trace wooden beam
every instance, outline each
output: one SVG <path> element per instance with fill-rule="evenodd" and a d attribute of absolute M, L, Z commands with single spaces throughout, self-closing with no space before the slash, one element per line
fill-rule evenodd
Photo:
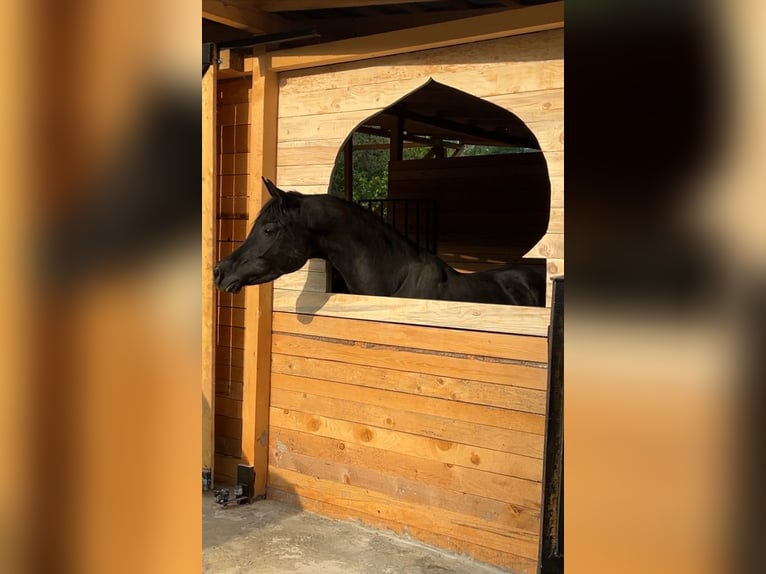
<path fill-rule="evenodd" d="M 279 72 L 347 62 L 455 45 L 564 27 L 564 0 L 558 2 L 502 11 L 496 13 L 392 32 L 273 52 L 269 56 L 271 70 Z"/>
<path fill-rule="evenodd" d="M 245 54 L 243 50 L 231 49 L 221 49 L 219 53 L 219 64 L 217 73 L 219 79 L 225 79 L 241 77 L 248 75 L 252 73 L 253 59 Z M 249 48 L 246 52 L 253 52 Z"/>
<path fill-rule="evenodd" d="M 202 78 L 202 210 L 202 263 L 201 291 L 202 297 L 202 371 L 201 375 L 202 391 L 202 470 L 210 470 L 213 481 L 215 441 L 214 427 L 215 399 L 215 332 L 216 296 L 212 276 L 216 253 L 216 217 L 215 208 L 217 199 L 216 186 L 216 159 L 217 155 L 216 142 L 216 80 L 217 70 L 215 65 L 211 65 Z"/>
<path fill-rule="evenodd" d="M 255 467 L 255 496 L 260 497 L 265 495 L 268 464 L 268 444 L 272 310 L 273 282 L 261 285 L 247 287 L 245 291 L 245 318 L 243 404 L 242 409 L 242 462 Z M 268 197 L 261 180 L 262 176 L 276 182 L 277 118 L 278 86 L 277 75 L 266 68 L 265 47 L 259 47 L 254 51 L 250 111 L 250 171 L 248 183 L 248 210 L 249 224 L 253 222 Z"/>
<path fill-rule="evenodd" d="M 294 11 L 324 9 L 339 8 L 353 8 L 365 6 L 400 4 L 428 3 L 438 1 L 439 0 L 417 0 L 414 2 L 411 0 L 255 0 L 251 3 L 256 5 L 259 9 L 268 12 Z"/>
<path fill-rule="evenodd" d="M 253 7 L 253 3 L 242 0 L 202 0 L 202 17 L 234 28 L 248 31 L 255 34 L 260 33 L 282 31 L 288 28 L 289 22 L 278 16 Z"/>

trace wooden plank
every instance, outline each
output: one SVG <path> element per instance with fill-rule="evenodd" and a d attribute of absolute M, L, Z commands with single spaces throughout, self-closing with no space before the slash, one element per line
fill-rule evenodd
<path fill-rule="evenodd" d="M 316 358 L 345 363 L 377 367 L 408 372 L 416 372 L 540 390 L 546 389 L 547 369 L 536 364 L 524 364 L 513 361 L 479 360 L 469 356 L 464 357 L 425 353 L 394 347 L 381 347 L 377 345 L 347 341 L 328 341 L 274 333 L 272 341 L 273 352 L 282 354 Z"/>
<path fill-rule="evenodd" d="M 451 465 L 477 469 L 507 476 L 514 476 L 521 479 L 539 482 L 542 476 L 542 461 L 537 458 L 498 451 L 482 447 L 471 446 L 433 438 L 414 435 L 318 415 L 273 407 L 270 414 L 273 426 L 296 431 L 312 433 L 325 437 L 386 450 L 413 454 L 417 453 L 418 457 Z"/>
<path fill-rule="evenodd" d="M 541 240 L 525 255 L 529 257 L 540 257 L 558 259 L 564 259 L 564 233 L 546 233 Z"/>
<path fill-rule="evenodd" d="M 225 416 L 236 419 L 242 419 L 242 411 L 243 401 L 224 397 L 218 397 L 215 404 L 215 414 Z"/>
<path fill-rule="evenodd" d="M 241 419 L 234 418 L 223 415 L 216 415 L 216 434 L 218 435 L 241 439 L 242 431 L 241 427 L 242 423 Z"/>
<path fill-rule="evenodd" d="M 494 565 L 517 574 L 535 574 L 537 570 L 537 560 L 525 558 L 486 547 L 478 544 L 436 534 L 414 525 L 406 525 L 383 518 L 379 515 L 369 515 L 355 508 L 348 508 L 298 495 L 291 490 L 283 490 L 269 485 L 268 497 L 307 511 L 318 513 L 334 519 L 359 521 L 371 526 L 416 539 L 432 546 L 446 549 L 459 554 L 463 554 L 485 563 Z"/>
<path fill-rule="evenodd" d="M 544 411 L 545 395 L 543 391 L 448 377 L 402 371 L 316 359 L 312 357 L 304 357 L 275 354 L 272 358 L 272 373 L 278 373 L 382 389 L 422 396 L 513 410 L 507 421 L 507 429 L 539 434 L 544 434 Z"/>
<path fill-rule="evenodd" d="M 313 91 L 318 92 L 334 89 L 340 86 L 369 86 L 367 91 L 374 91 L 377 84 L 404 82 L 414 77 L 421 77 L 423 84 L 429 77 L 442 82 L 452 74 L 458 77 L 490 62 L 497 62 L 498 66 L 511 67 L 528 62 L 536 62 L 543 67 L 564 60 L 564 29 L 553 30 L 437 49 L 427 50 L 359 62 L 325 66 L 320 69 L 308 69 L 280 73 L 280 97 L 289 98 L 295 94 Z M 505 86 L 496 85 L 494 89 L 481 96 L 485 97 L 508 92 Z M 563 74 L 560 84 L 548 88 L 563 88 Z M 520 85 L 513 81 L 512 86 Z M 531 91 L 527 88 L 519 91 Z M 484 70 L 491 75 L 491 70 Z"/>
<path fill-rule="evenodd" d="M 530 361 L 546 363 L 548 359 L 548 347 L 546 338 L 517 335 L 510 335 L 442 328 L 436 328 L 348 319 L 331 318 L 319 316 L 302 316 L 290 313 L 276 312 L 273 321 L 273 330 L 277 332 L 351 340 L 355 341 L 421 349 L 435 351 Z"/>
<path fill-rule="evenodd" d="M 375 35 L 323 44 L 318 47 L 309 46 L 274 52 L 270 56 L 269 68 L 273 71 L 282 71 L 355 61 L 402 53 L 457 45 L 563 27 L 564 18 L 563 1 L 507 11 Z"/>
<path fill-rule="evenodd" d="M 289 23 L 279 16 L 265 12 L 255 7 L 253 3 L 242 0 L 202 0 L 202 17 L 209 20 L 223 24 L 227 26 L 257 34 L 267 32 L 277 32 L 289 28 Z"/>
<path fill-rule="evenodd" d="M 515 513 L 520 514 L 525 510 L 530 511 L 532 516 L 539 516 L 542 488 L 540 483 L 476 469 L 446 464 L 421 457 L 416 453 L 400 452 L 376 448 L 366 444 L 341 441 L 311 433 L 273 427 L 270 434 L 270 464 L 281 467 L 283 459 L 277 459 L 277 453 L 291 453 L 319 457 L 332 463 L 389 474 L 395 474 L 404 480 L 414 481 L 444 489 L 507 503 L 513 505 Z"/>
<path fill-rule="evenodd" d="M 234 400 L 242 401 L 243 397 L 243 384 L 241 380 L 241 371 L 238 378 L 230 377 L 217 378 L 215 387 L 216 395 L 221 397 L 230 398 Z"/>
<path fill-rule="evenodd" d="M 322 271 L 300 271 L 285 275 L 275 280 L 274 284 L 275 288 L 299 291 L 325 293 L 327 290 L 327 278 L 323 269 Z"/>
<path fill-rule="evenodd" d="M 201 226 L 201 314 L 202 329 L 201 344 L 202 425 L 202 469 L 214 472 L 215 408 L 215 399 L 214 384 L 215 379 L 216 307 L 215 287 L 211 278 L 216 259 L 216 158 L 217 154 L 215 137 L 216 131 L 216 66 L 210 66 L 202 79 L 202 128 L 201 143 L 202 147 Z"/>
<path fill-rule="evenodd" d="M 508 530 L 492 522 L 446 510 L 434 508 L 426 508 L 420 505 L 393 500 L 375 491 L 307 476 L 297 472 L 272 467 L 270 481 L 274 487 L 292 491 L 299 495 L 316 500 L 321 500 L 355 509 L 366 514 L 378 515 L 401 524 L 412 524 L 446 536 L 453 537 L 533 559 L 537 556 L 538 535 L 519 531 Z"/>
<path fill-rule="evenodd" d="M 269 445 L 272 453 L 271 466 L 292 471 L 342 484 L 348 484 L 380 493 L 393 499 L 452 511 L 504 525 L 507 529 L 536 534 L 539 530 L 540 515 L 538 511 L 473 494 L 446 489 L 432 484 L 401 477 L 395 468 L 383 471 L 370 469 L 353 464 L 338 462 L 328 457 L 329 453 L 322 450 L 307 454 L 292 452 L 286 443 L 277 439 Z"/>
<path fill-rule="evenodd" d="M 395 323 L 420 325 L 546 337 L 550 312 L 543 308 L 453 302 L 449 301 L 425 300 L 338 294 L 296 292 L 282 289 L 274 289 L 274 310 L 293 313 L 369 320 Z M 533 256 L 563 258 L 563 236 L 548 234 L 538 244 L 536 251 L 541 254 Z"/>
<path fill-rule="evenodd" d="M 402 74 L 394 80 L 385 83 L 378 80 L 372 84 L 357 81 L 348 74 L 345 83 L 339 83 L 320 91 L 307 85 L 305 91 L 294 91 L 285 97 L 279 108 L 280 119 L 348 112 L 354 110 L 367 110 L 373 115 L 420 88 L 429 78 L 479 97 L 504 108 L 518 116 L 525 122 L 563 118 L 563 66 L 561 62 L 543 63 L 536 61 L 520 62 L 478 62 L 469 68 L 465 66 L 445 65 L 433 68 L 427 73 L 419 67 L 408 66 L 408 78 Z"/>
<path fill-rule="evenodd" d="M 564 88 L 549 88 L 539 90 L 500 94 L 487 96 L 484 99 L 509 111 L 520 118 L 524 123 L 554 119 L 563 119 L 564 113 Z"/>
<path fill-rule="evenodd" d="M 255 4 L 261 10 L 268 12 L 297 11 L 321 9 L 344 8 L 356 8 L 364 6 L 387 5 L 406 3 L 411 3 L 413 0 L 307 0 L 256 0 L 251 4 Z M 418 0 L 418 3 L 423 3 L 432 2 L 438 0 Z"/>
<path fill-rule="evenodd" d="M 232 153 L 230 154 L 222 154 L 220 158 L 220 173 L 223 175 L 245 175 L 249 173 L 249 153 Z"/>
<path fill-rule="evenodd" d="M 448 413 L 438 410 L 447 401 L 369 388 L 364 388 L 318 380 L 279 374 L 273 374 L 272 379 L 272 406 L 367 425 L 374 428 L 383 428 L 465 445 L 490 448 L 498 451 L 542 459 L 543 449 L 543 436 L 515 430 L 500 425 L 503 419 L 513 419 L 514 412 L 479 405 L 448 403 L 454 408 Z M 487 413 L 487 422 L 477 422 L 473 415 Z"/>
<path fill-rule="evenodd" d="M 548 259 L 547 264 L 547 270 L 549 277 L 553 277 L 564 274 L 564 259 Z"/>
<path fill-rule="evenodd" d="M 255 467 L 255 496 L 265 496 L 268 462 L 268 444 L 271 332 L 272 299 L 273 283 L 245 288 L 245 307 L 244 376 L 242 421 L 242 462 Z M 249 222 L 253 221 L 268 197 L 261 182 L 261 176 L 276 180 L 276 117 L 278 90 L 276 75 L 266 70 L 265 61 L 265 47 L 254 50 L 255 57 L 252 77 L 250 111 L 250 164 L 248 208 Z"/>

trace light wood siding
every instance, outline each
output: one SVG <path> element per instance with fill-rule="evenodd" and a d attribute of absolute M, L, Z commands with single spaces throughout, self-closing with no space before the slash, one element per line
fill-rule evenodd
<path fill-rule="evenodd" d="M 426 83 L 430 78 L 503 107 L 518 116 L 538 139 L 546 161 L 551 184 L 551 209 L 547 232 L 525 256 L 547 258 L 549 277 L 564 273 L 564 193 L 563 184 L 564 162 L 564 117 L 563 30 L 549 31 L 366 61 L 284 73 L 280 75 L 278 142 L 278 185 L 305 193 L 326 193 L 336 157 L 346 138 L 359 124 Z M 551 289 L 550 282 L 546 291 L 549 306 Z M 277 292 L 282 285 L 281 280 L 276 282 Z M 301 281 L 294 277 L 288 281 Z"/>
<path fill-rule="evenodd" d="M 271 366 L 268 496 L 328 516 L 362 521 L 520 573 L 531 574 L 537 570 L 546 401 L 548 309 L 326 294 L 325 263 L 313 260 L 300 271 L 275 281 Z M 431 79 L 503 106 L 521 118 L 541 143 L 551 179 L 551 217 L 547 232 L 527 256 L 548 258 L 548 274 L 563 273 L 563 31 L 559 30 L 280 74 L 277 163 L 277 184 L 306 193 L 326 193 L 336 156 L 347 136 L 362 122 Z"/>
<path fill-rule="evenodd" d="M 408 533 L 426 542 L 468 554 L 518 572 L 534 572 L 537 556 L 545 417 L 547 342 L 545 338 L 311 316 L 276 312 L 273 329 L 269 486 L 268 496 L 332 516 L 359 519 L 370 524 Z"/>
<path fill-rule="evenodd" d="M 217 146 L 218 150 L 217 259 L 227 256 L 247 236 L 248 162 L 249 106 L 250 78 L 233 80 L 219 80 L 217 92 Z M 244 346 L 244 292 L 235 295 L 217 292 L 217 317 L 215 367 L 215 459 L 216 481 L 227 483 L 236 482 L 236 468 L 241 455 Z"/>

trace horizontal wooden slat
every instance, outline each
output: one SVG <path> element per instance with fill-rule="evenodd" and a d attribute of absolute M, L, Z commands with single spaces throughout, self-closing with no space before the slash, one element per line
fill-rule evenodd
<path fill-rule="evenodd" d="M 546 337 L 550 311 L 544 308 L 465 303 L 446 301 L 410 299 L 353 295 L 298 292 L 274 288 L 273 307 L 275 311 L 370 320 L 406 324 L 422 325 Z M 555 255 L 554 250 L 541 244 L 537 251 L 549 250 Z M 560 245 L 563 252 L 563 237 Z"/>
<path fill-rule="evenodd" d="M 228 198 L 240 198 L 247 197 L 249 194 L 248 184 L 249 186 L 249 180 L 247 174 L 239 174 L 237 175 L 221 175 L 218 180 L 219 196 L 221 199 Z M 228 155 L 240 155 L 242 154 L 226 154 Z"/>
<path fill-rule="evenodd" d="M 216 339 L 216 344 L 219 345 L 232 347 L 242 349 L 244 348 L 244 336 L 245 338 L 244 328 L 236 327 L 231 327 L 223 325 L 219 325 L 217 328 Z"/>
<path fill-rule="evenodd" d="M 269 481 L 273 487 L 294 492 L 301 496 L 354 508 L 367 514 L 377 514 L 400 523 L 418 525 L 433 532 L 477 543 L 532 559 L 536 558 L 538 550 L 538 536 L 531 533 L 510 530 L 497 524 L 455 512 L 393 500 L 375 491 L 307 476 L 303 474 L 289 470 L 271 467 Z"/>
<path fill-rule="evenodd" d="M 270 424 L 275 427 L 310 433 L 347 442 L 367 445 L 377 448 L 413 454 L 417 453 L 418 457 L 467 468 L 474 468 L 493 473 L 539 482 L 542 475 L 542 465 L 539 459 L 436 439 L 428 438 L 311 414 L 272 407 L 270 411 Z"/>
<path fill-rule="evenodd" d="M 506 411 L 473 405 L 452 403 L 450 412 L 441 412 L 444 400 L 383 391 L 278 374 L 273 374 L 272 379 L 272 407 L 294 410 L 395 431 L 433 438 L 454 443 L 493 449 L 504 452 L 542 459 L 543 447 L 542 436 L 501 427 L 503 419 L 513 419 L 513 411 Z M 472 420 L 472 415 L 486 413 L 485 424 Z M 339 397 L 342 392 L 346 397 Z M 429 404 L 432 410 L 428 412 Z"/>
<path fill-rule="evenodd" d="M 442 82 L 437 75 L 451 72 L 455 76 L 488 62 L 498 62 L 497 66 L 508 67 L 516 62 L 549 62 L 564 59 L 564 33 L 562 29 L 478 42 L 458 47 L 441 48 L 410 53 L 405 55 L 384 57 L 354 65 L 345 64 L 329 65 L 320 69 L 292 71 L 280 74 L 280 96 L 285 99 L 297 93 L 308 91 L 320 92 L 344 85 L 368 85 L 370 90 L 374 89 L 374 84 L 403 81 L 414 76 L 424 77 L 423 83 L 430 77 Z"/>
<path fill-rule="evenodd" d="M 243 397 L 243 386 L 241 370 L 235 377 L 228 377 L 217 378 L 215 387 L 217 396 L 225 397 L 237 400 L 242 401 Z M 219 365 L 216 365 L 216 370 L 218 370 Z"/>
<path fill-rule="evenodd" d="M 274 282 L 275 288 L 296 291 L 326 293 L 327 279 L 324 271 L 316 272 L 299 271 L 281 277 Z"/>
<path fill-rule="evenodd" d="M 270 464 L 274 467 L 293 471 L 342 484 L 348 484 L 358 487 L 373 490 L 397 500 L 436 507 L 503 524 L 510 529 L 537 534 L 539 530 L 539 512 L 482 496 L 444 488 L 442 486 L 402 477 L 397 468 L 381 469 L 373 469 L 354 463 L 341 462 L 333 459 L 334 452 L 319 450 L 307 454 L 291 451 L 289 443 L 277 437 L 270 441 Z M 330 441 L 325 447 L 337 450 L 336 443 Z"/>
<path fill-rule="evenodd" d="M 233 367 L 237 367 L 241 369 L 243 366 L 244 350 L 234 348 L 224 345 L 216 345 L 216 364 L 220 364 L 229 365 Z"/>
<path fill-rule="evenodd" d="M 448 537 L 428 531 L 415 525 L 404 524 L 375 515 L 366 514 L 357 508 L 349 508 L 298 495 L 290 489 L 286 491 L 269 485 L 267 498 L 336 519 L 359 521 L 371 526 L 416 539 L 430 545 L 468 556 L 480 561 L 498 566 L 510 572 L 521 574 L 534 574 L 537 570 L 537 561 L 493 549 L 471 542 L 466 542 L 453 537 Z"/>
<path fill-rule="evenodd" d="M 242 434 L 242 423 L 241 419 L 233 418 L 222 415 L 216 415 L 215 422 L 216 435 L 226 436 L 233 438 L 241 438 Z"/>
<path fill-rule="evenodd" d="M 315 434 L 276 427 L 272 427 L 270 438 L 273 448 L 270 454 L 272 460 L 275 455 L 274 449 L 284 453 L 289 452 L 312 456 L 320 456 L 328 461 L 386 473 L 394 473 L 405 479 L 512 504 L 519 513 L 524 509 L 535 511 L 535 516 L 540 509 L 541 493 L 541 483 L 460 466 L 451 465 L 421 457 L 418 453 L 399 452 L 376 448 L 367 444 L 357 444 Z M 275 459 L 272 464 L 280 465 Z"/>
<path fill-rule="evenodd" d="M 346 341 L 328 341 L 275 333 L 272 338 L 272 352 L 281 354 L 315 358 L 333 361 L 411 372 L 415 372 L 534 389 L 544 390 L 547 385 L 547 371 L 544 367 L 505 361 L 477 360 L 469 356 L 458 356 L 424 353 L 396 347 L 383 347 L 376 345 Z"/>
<path fill-rule="evenodd" d="M 504 65 L 502 70 L 494 61 L 456 70 L 444 68 L 437 70 L 425 77 L 489 100 L 528 121 L 535 121 L 548 118 L 553 114 L 563 115 L 563 67 L 560 62 L 552 62 L 546 70 L 537 62 L 518 62 Z M 279 111 L 280 119 L 304 116 L 308 114 L 329 114 L 357 110 L 368 110 L 370 116 L 418 89 L 426 82 L 420 70 L 412 70 L 412 76 L 384 83 L 362 84 L 356 82 L 336 85 L 321 91 L 297 91 L 283 96 L 280 100 Z"/>
<path fill-rule="evenodd" d="M 506 420 L 507 428 L 540 435 L 544 433 L 545 391 L 467 380 L 463 379 L 336 362 L 307 357 L 273 354 L 272 359 L 272 372 L 382 389 L 422 396 L 513 410 Z"/>
<path fill-rule="evenodd" d="M 275 312 L 273 319 L 273 331 L 278 332 L 314 336 L 330 336 L 334 338 L 386 345 L 445 352 L 523 360 L 544 363 L 548 361 L 548 344 L 545 338 L 520 335 L 509 335 L 486 332 L 476 332 L 444 328 L 436 328 L 361 320 L 332 318 L 319 316 L 302 316 L 291 313 Z"/>
<path fill-rule="evenodd" d="M 242 400 L 238 400 L 217 396 L 215 402 L 215 414 L 237 419 L 242 419 Z"/>

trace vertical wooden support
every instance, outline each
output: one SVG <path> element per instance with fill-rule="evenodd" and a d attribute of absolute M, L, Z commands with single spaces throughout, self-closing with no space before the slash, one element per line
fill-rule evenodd
<path fill-rule="evenodd" d="M 211 65 L 202 77 L 202 196 L 201 200 L 202 222 L 202 275 L 201 279 L 202 311 L 202 463 L 203 478 L 209 476 L 209 488 L 213 483 L 214 457 L 215 444 L 214 431 L 215 363 L 216 295 L 212 272 L 216 256 L 216 159 L 217 155 L 216 140 L 216 79 L 217 71 L 215 65 Z"/>
<path fill-rule="evenodd" d="M 396 128 L 391 130 L 390 145 L 390 161 L 401 161 L 403 158 L 404 132 L 404 117 L 401 112 L 397 114 Z"/>
<path fill-rule="evenodd" d="M 243 407 L 242 418 L 242 463 L 253 466 L 255 470 L 255 497 L 265 497 L 268 462 L 268 431 L 269 425 L 271 334 L 273 283 L 245 288 L 245 318 Z M 277 74 L 268 70 L 265 49 L 256 47 L 254 54 L 252 84 L 250 103 L 250 152 L 251 166 L 248 182 L 248 216 L 251 224 L 258 214 L 268 195 L 261 181 L 262 176 L 276 182 L 276 157 L 278 89 Z"/>
<path fill-rule="evenodd" d="M 343 149 L 344 155 L 344 196 L 347 201 L 353 201 L 353 133 L 348 139 Z"/>

